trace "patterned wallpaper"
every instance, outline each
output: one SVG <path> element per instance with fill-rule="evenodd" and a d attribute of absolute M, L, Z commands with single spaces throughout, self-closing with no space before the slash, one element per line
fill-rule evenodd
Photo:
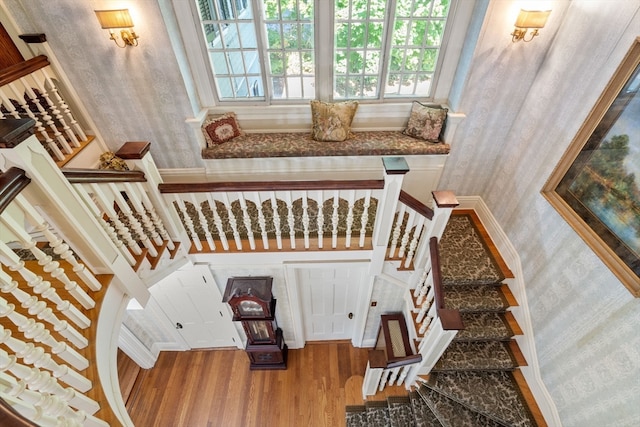
<path fill-rule="evenodd" d="M 457 131 L 440 187 L 453 189 L 460 195 L 481 195 L 521 255 L 542 377 L 557 407 L 564 426 L 632 426 L 640 419 L 640 305 L 540 195 L 540 189 L 572 139 L 635 37 L 640 36 L 640 3 L 636 0 L 553 0 L 551 18 L 539 37 L 530 43 L 512 43 L 509 34 L 513 28 L 515 0 L 491 0 L 471 63 L 471 71 L 460 97 L 460 112 L 468 115 Z M 116 149 L 126 140 L 151 140 L 152 153 L 160 168 L 201 167 L 197 144 L 184 121 L 193 115 L 157 0 L 101 1 L 55 0 L 2 0 L 22 32 L 43 32 L 110 147 Z M 135 26 L 141 37 L 138 48 L 118 49 L 99 26 L 92 9 L 103 7 L 131 7 L 140 17 Z M 376 282 L 374 296 L 381 289 Z"/>
<path fill-rule="evenodd" d="M 491 1 L 461 103 L 461 110 L 468 116 L 458 129 L 440 187 L 455 189 L 459 195 L 481 195 L 517 250 L 522 262 L 542 378 L 555 403 L 564 426 L 633 426 L 640 420 L 640 299 L 635 299 L 611 273 L 539 193 L 542 187 L 635 38 L 640 35 L 640 2 L 634 1 L 603 1 L 572 0 L 555 3 L 548 24 L 532 43 L 512 44 L 508 37 L 511 27 L 507 16 L 509 1 Z"/>
<path fill-rule="evenodd" d="M 151 154 L 160 168 L 202 167 L 198 144 L 185 120 L 194 116 L 157 0 L 114 1 L 40 0 L 6 0 L 5 6 L 16 20 L 21 33 L 44 32 L 51 47 L 85 106 L 110 149 L 117 150 L 125 141 L 151 141 Z M 93 9 L 130 7 L 136 33 L 140 36 L 139 47 L 120 49 L 111 41 L 107 30 L 101 30 Z"/>

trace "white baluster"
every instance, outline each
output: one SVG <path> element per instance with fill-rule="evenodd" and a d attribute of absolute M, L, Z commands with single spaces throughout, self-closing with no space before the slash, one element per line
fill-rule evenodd
<path fill-rule="evenodd" d="M 58 378 L 70 386 L 82 392 L 88 391 L 92 386 L 91 381 L 77 372 L 72 370 L 66 365 L 61 365 L 55 362 L 48 353 L 46 353 L 42 347 L 36 347 L 30 343 L 25 343 L 11 336 L 11 332 L 4 329 L 0 324 L 0 343 L 3 343 L 13 351 L 15 355 L 22 359 L 26 364 L 35 366 L 37 368 L 43 368 L 51 372 L 55 378 Z"/>
<path fill-rule="evenodd" d="M 418 218 L 418 222 L 415 229 L 404 264 L 404 268 L 409 268 L 413 259 L 420 237 L 422 233 L 426 217 L 419 215 Z"/>
<path fill-rule="evenodd" d="M 303 229 L 304 245 L 305 249 L 309 249 L 309 231 L 310 221 L 308 211 L 308 200 L 306 191 L 302 191 L 302 197 L 301 201 L 302 203 L 302 220 Z"/>
<path fill-rule="evenodd" d="M 34 81 L 38 89 L 46 103 L 45 108 L 47 108 L 55 118 L 62 128 L 63 132 L 74 147 L 80 147 L 80 144 L 76 136 L 67 124 L 65 119 L 50 96 L 49 93 L 44 84 L 44 80 L 36 78 L 36 74 L 34 73 Z"/>
<path fill-rule="evenodd" d="M 291 249 L 295 249 L 296 245 L 295 238 L 295 222 L 291 192 L 286 190 L 285 194 L 285 200 L 287 207 L 287 221 L 289 229 L 290 237 L 290 241 Z"/>
<path fill-rule="evenodd" d="M 74 117 L 69 107 L 62 96 L 60 94 L 56 86 L 49 75 L 46 67 L 40 70 L 45 80 L 45 86 L 51 97 L 60 108 L 63 114 L 67 119 L 71 127 L 78 136 L 80 140 L 84 141 L 88 138 Z"/>
<path fill-rule="evenodd" d="M 207 193 L 207 197 L 209 204 L 209 206 L 212 212 L 215 225 L 224 250 L 227 251 L 229 250 L 229 246 L 227 238 L 224 229 L 222 221 L 217 209 L 217 205 L 211 194 L 212 193 Z"/>
<path fill-rule="evenodd" d="M 254 197 L 256 201 L 256 206 L 258 214 L 258 225 L 259 225 L 262 238 L 263 245 L 263 249 L 268 250 L 269 248 L 269 244 L 267 232 L 266 227 L 266 221 L 263 210 L 264 209 L 259 192 L 255 192 Z"/>
<path fill-rule="evenodd" d="M 73 151 L 64 137 L 57 128 L 52 118 L 48 113 L 48 110 L 43 106 L 41 104 L 40 100 L 31 87 L 25 80 L 24 78 L 19 79 L 23 85 L 25 89 L 25 93 L 36 107 L 38 111 L 40 116 L 45 123 L 52 132 L 54 136 L 62 148 L 67 154 L 71 154 Z"/>
<path fill-rule="evenodd" d="M 9 303 L 2 297 L 0 297 L 0 317 L 7 317 L 17 326 L 19 331 L 23 333 L 26 338 L 45 345 L 51 348 L 53 354 L 57 355 L 78 370 L 83 370 L 87 368 L 89 364 L 87 359 L 66 344 L 58 341 L 52 337 L 50 331 L 46 329 L 45 325 L 32 319 L 30 319 L 19 313 L 15 312 L 15 306 Z"/>
<path fill-rule="evenodd" d="M 142 255 L 142 250 L 133 238 L 127 226 L 123 224 L 113 207 L 113 199 L 106 196 L 101 187 L 96 183 L 92 183 L 90 186 L 97 202 L 103 211 L 108 217 L 112 223 L 113 223 L 118 234 L 126 244 L 131 251 L 136 255 Z"/>
<path fill-rule="evenodd" d="M 10 355 L 4 350 L 0 348 L 0 372 L 9 372 L 16 378 L 25 382 L 30 389 L 42 392 L 53 394 L 68 402 L 70 406 L 88 413 L 93 414 L 99 410 L 99 404 L 93 400 L 80 393 L 76 390 L 70 387 L 64 388 L 49 372 L 41 370 L 37 368 L 30 368 L 17 362 L 17 357 L 14 355 Z"/>
<path fill-rule="evenodd" d="M 389 255 L 388 253 L 389 258 L 395 258 L 395 254 L 398 241 L 401 233 L 402 225 L 403 224 L 406 210 L 406 206 L 402 203 L 398 203 L 400 208 L 397 214 L 396 221 L 393 231 L 392 236 L 391 242 L 389 250 Z"/>
<path fill-rule="evenodd" d="M 170 236 L 150 199 L 142 183 L 136 182 L 138 183 L 133 183 L 138 190 L 138 193 L 140 196 L 141 201 L 156 229 L 161 237 L 162 241 L 167 242 L 167 248 L 171 251 L 175 250 L 175 245 L 171 236 Z"/>
<path fill-rule="evenodd" d="M 79 327 L 83 329 L 87 328 L 90 324 L 89 319 L 67 300 L 63 300 L 49 282 L 27 269 L 24 262 L 19 259 L 17 255 L 2 242 L 0 240 L 0 259 L 12 271 L 17 271 L 25 280 L 35 293 L 40 295 L 56 304 L 56 308 Z"/>
<path fill-rule="evenodd" d="M 318 212 L 317 215 L 318 242 L 318 248 L 321 249 L 323 248 L 324 220 L 324 211 L 323 213 L 324 201 L 323 190 L 318 190 L 317 203 Z"/>
<path fill-rule="evenodd" d="M 15 220 L 7 215 L 5 215 L 0 220 L 2 224 L 12 231 L 16 238 L 18 238 L 21 244 L 24 249 L 29 249 L 38 261 L 38 264 L 42 266 L 44 271 L 64 284 L 66 289 L 84 308 L 89 309 L 95 307 L 95 302 L 76 282 L 69 279 L 64 270 L 57 261 L 53 261 L 51 256 L 47 255 L 37 247 L 37 244 L 26 231 L 23 227 L 18 224 Z"/>
<path fill-rule="evenodd" d="M 32 390 L 28 389 L 24 380 L 17 381 L 3 372 L 0 376 L 0 383 L 4 382 L 9 387 L 8 394 L 19 399 L 42 409 L 45 414 L 59 419 L 59 418 L 75 420 L 79 422 L 81 418 L 78 414 L 69 407 L 68 402 L 53 394 Z M 76 425 L 83 425 L 79 423 Z"/>
<path fill-rule="evenodd" d="M 417 305 L 421 305 L 428 291 L 430 291 L 433 286 L 433 276 L 430 274 L 428 274 L 426 279 L 417 298 L 416 303 Z"/>
<path fill-rule="evenodd" d="M 355 191 L 350 189 L 348 197 L 348 210 L 346 220 L 346 233 L 345 245 L 348 249 L 351 244 L 352 227 L 354 219 L 354 215 Z"/>
<path fill-rule="evenodd" d="M 424 269 L 419 279 L 415 289 L 414 288 L 413 296 L 417 298 L 421 292 L 428 274 L 430 270 Z"/>
<path fill-rule="evenodd" d="M 182 214 L 183 219 L 183 223 L 185 227 L 187 232 L 191 239 L 193 244 L 200 253 L 203 249 L 203 248 L 198 235 L 195 230 L 193 222 L 190 216 L 187 211 L 184 201 L 180 197 L 180 193 L 174 194 L 174 199 L 178 209 Z"/>
<path fill-rule="evenodd" d="M 90 209 L 95 218 L 103 228 L 112 242 L 131 266 L 135 265 L 136 261 L 132 254 L 124 245 L 118 236 L 115 230 L 103 217 L 102 211 L 99 207 L 99 204 L 96 198 L 91 196 L 89 189 L 90 189 L 90 185 L 77 184 L 73 186 L 84 201 L 86 206 Z"/>
<path fill-rule="evenodd" d="M 156 246 L 161 246 L 163 242 L 156 228 L 154 223 L 143 205 L 142 200 L 138 191 L 140 187 L 135 188 L 131 183 L 125 182 L 124 186 L 128 199 L 138 216 L 140 216 L 144 230 L 146 230 L 146 234 L 153 242 Z M 142 184 L 138 182 L 137 184 Z"/>
<path fill-rule="evenodd" d="M 249 241 L 250 249 L 255 251 L 256 247 L 255 244 L 255 240 L 250 216 L 248 210 L 244 196 L 242 192 L 237 193 L 238 200 L 241 210 L 243 219 L 243 223 L 245 227 L 247 233 L 247 237 Z"/>
<path fill-rule="evenodd" d="M 371 190 L 367 190 L 364 200 L 363 206 L 363 210 L 361 218 L 361 224 L 359 246 L 361 248 L 363 248 L 365 244 L 366 232 L 366 228 L 368 223 L 369 217 L 369 213 L 371 194 Z"/>
<path fill-rule="evenodd" d="M 433 319 L 432 317 L 428 315 L 421 324 L 420 328 L 419 329 L 419 334 L 424 335 L 426 332 L 428 327 L 430 326 L 431 322 Z"/>
<path fill-rule="evenodd" d="M 410 369 L 416 365 L 410 364 L 412 365 L 404 365 L 401 370 L 397 380 L 396 385 L 401 386 L 404 381 Z"/>
<path fill-rule="evenodd" d="M 42 123 L 30 109 L 28 105 L 24 99 L 22 92 L 17 89 L 15 83 L 10 83 L 5 86 L 10 89 L 13 93 L 16 98 L 22 109 L 29 117 L 35 121 L 35 128 L 47 144 L 47 145 L 52 151 L 58 160 L 63 160 L 64 156 L 55 142 L 49 136 L 47 131 L 42 124 Z"/>
<path fill-rule="evenodd" d="M 205 234 L 205 238 L 209 247 L 210 251 L 215 251 L 216 247 L 205 215 L 202 209 L 200 202 L 196 199 L 196 195 L 194 193 L 190 193 L 190 200 L 195 208 L 197 214 L 200 225 Z"/>
<path fill-rule="evenodd" d="M 273 191 L 270 194 L 270 199 L 271 207 L 273 211 L 273 219 L 274 227 L 276 238 L 277 247 L 280 251 L 282 248 L 282 233 L 280 217 L 278 210 L 278 205 L 276 195 Z"/>
<path fill-rule="evenodd" d="M 411 232 L 413 228 L 416 215 L 415 210 L 411 209 L 409 211 L 409 217 L 402 237 L 401 242 L 398 253 L 398 258 L 403 258 L 408 245 Z"/>
<path fill-rule="evenodd" d="M 5 401 L 17 412 L 25 418 L 35 423 L 41 427 L 61 427 L 60 421 L 44 414 L 42 408 L 31 405 L 21 400 L 9 396 L 5 396 Z"/>
<path fill-rule="evenodd" d="M 239 231 L 237 227 L 237 222 L 230 202 L 228 196 L 226 192 L 221 194 L 222 200 L 227 211 L 230 226 L 231 226 L 234 239 L 236 245 L 236 249 L 240 251 L 242 250 L 242 242 L 241 237 Z"/>
<path fill-rule="evenodd" d="M 106 184 L 111 191 L 111 192 L 117 205 L 122 213 L 125 215 L 130 226 L 138 236 L 138 238 L 147 249 L 148 253 L 151 257 L 157 257 L 158 253 L 155 247 L 145 232 L 140 222 L 133 213 L 128 203 L 124 198 L 118 186 L 114 183 Z"/>
<path fill-rule="evenodd" d="M 395 367 L 397 368 L 392 368 L 388 380 L 388 385 L 391 386 L 393 385 L 397 378 L 401 367 Z"/>
<path fill-rule="evenodd" d="M 338 230 L 339 222 L 339 190 L 335 190 L 333 198 L 333 207 L 331 221 L 332 219 L 332 248 L 336 249 L 337 245 Z"/>
<path fill-rule="evenodd" d="M 379 390 L 380 391 L 384 390 L 385 387 L 387 383 L 391 370 L 389 369 L 385 369 L 380 379 Z"/>
<path fill-rule="evenodd" d="M 28 310 L 29 314 L 52 325 L 55 331 L 60 333 L 66 339 L 78 348 L 84 348 L 88 345 L 88 341 L 81 333 L 71 326 L 66 321 L 58 319 L 57 317 L 44 301 L 40 301 L 36 296 L 29 295 L 18 287 L 18 282 L 13 280 L 8 274 L 0 269 L 0 291 L 11 294 L 20 302 L 22 307 Z"/>

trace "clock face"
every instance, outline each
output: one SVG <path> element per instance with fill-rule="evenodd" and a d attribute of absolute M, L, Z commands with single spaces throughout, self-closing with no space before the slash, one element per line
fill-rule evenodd
<path fill-rule="evenodd" d="M 265 315 L 262 305 L 254 301 L 246 300 L 242 300 L 238 305 L 239 314 L 242 316 L 247 316 L 264 317 Z"/>

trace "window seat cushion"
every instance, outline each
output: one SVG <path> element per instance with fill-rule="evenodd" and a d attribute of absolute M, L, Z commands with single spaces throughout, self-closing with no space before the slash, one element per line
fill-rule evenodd
<path fill-rule="evenodd" d="M 366 131 L 353 133 L 354 137 L 342 142 L 322 142 L 313 140 L 310 133 L 304 132 L 276 133 L 247 133 L 224 143 L 202 150 L 202 159 L 258 158 L 277 157 L 311 157 L 334 156 L 411 155 L 439 155 L 448 154 L 450 149 L 449 144 L 428 142 L 405 135 L 400 131 Z"/>

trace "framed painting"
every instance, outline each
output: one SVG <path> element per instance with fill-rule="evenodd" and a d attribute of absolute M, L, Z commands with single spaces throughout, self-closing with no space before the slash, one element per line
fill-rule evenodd
<path fill-rule="evenodd" d="M 542 194 L 622 282 L 634 296 L 640 297 L 640 36 L 630 49 L 542 190 Z"/>

